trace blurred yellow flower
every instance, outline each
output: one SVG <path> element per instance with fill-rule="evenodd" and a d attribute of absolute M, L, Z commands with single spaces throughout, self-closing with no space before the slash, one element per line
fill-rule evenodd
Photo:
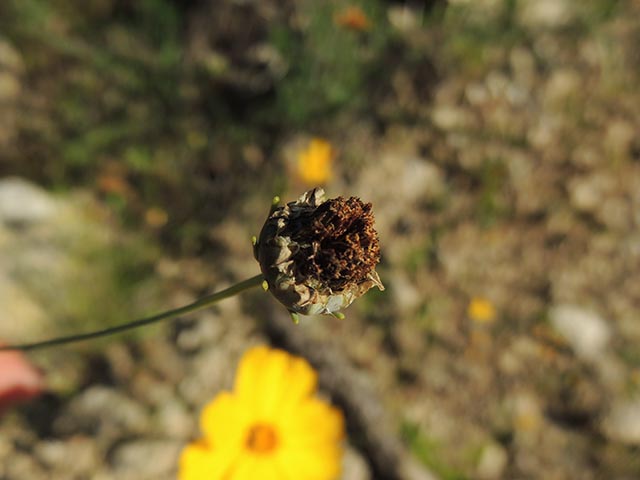
<path fill-rule="evenodd" d="M 335 152 L 331 144 L 323 139 L 317 138 L 313 138 L 309 143 L 308 147 L 299 153 L 297 168 L 298 174 L 302 181 L 310 186 L 314 186 L 323 185 L 332 178 L 332 164 Z"/>
<path fill-rule="evenodd" d="M 494 305 L 487 299 L 480 297 L 473 297 L 470 302 L 467 309 L 467 315 L 474 321 L 481 323 L 491 323 L 495 320 L 496 314 Z"/>
<path fill-rule="evenodd" d="M 295 480 L 299 479 L 328 480 L 337 478 L 340 472 L 344 426 L 342 413 L 314 396 L 317 386 L 317 374 L 305 360 L 282 351 L 260 346 L 246 352 L 240 362 L 233 391 L 220 393 L 202 412 L 200 424 L 204 437 L 186 447 L 182 453 L 179 466 L 179 480 Z"/>

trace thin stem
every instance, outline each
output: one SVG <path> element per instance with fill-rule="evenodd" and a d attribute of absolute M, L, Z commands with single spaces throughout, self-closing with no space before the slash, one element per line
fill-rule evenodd
<path fill-rule="evenodd" d="M 205 296 L 190 304 L 151 316 L 136 320 L 123 324 L 91 332 L 66 336 L 30 343 L 14 345 L 8 345 L 0 346 L 0 351 L 9 350 L 18 350 L 27 351 L 76 342 L 111 335 L 157 322 L 174 318 L 178 316 L 202 309 L 222 300 L 233 296 L 253 287 L 261 285 L 264 277 L 260 274 L 231 286 L 224 290 Z"/>

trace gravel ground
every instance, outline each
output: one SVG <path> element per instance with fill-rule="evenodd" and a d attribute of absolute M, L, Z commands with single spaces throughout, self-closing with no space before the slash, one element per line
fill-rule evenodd
<path fill-rule="evenodd" d="M 253 292 L 133 338 L 33 354 L 31 358 L 45 371 L 51 391 L 0 418 L 0 479 L 174 479 L 175 461 L 183 444 L 197 436 L 197 411 L 221 389 L 230 387 L 238 358 L 251 344 L 272 343 L 309 357 L 322 372 L 323 392 L 344 407 L 351 430 L 344 479 L 421 478 L 428 470 L 441 479 L 631 479 L 640 477 L 640 154 L 639 29 L 640 2 L 501 1 L 450 1 L 446 13 L 421 27 L 426 10 L 415 2 L 375 2 L 392 33 L 381 74 L 371 74 L 366 108 L 337 113 L 307 129 L 289 128 L 243 141 L 237 165 L 227 143 L 215 143 L 216 155 L 196 173 L 207 179 L 184 184 L 203 205 L 226 206 L 195 215 L 206 242 L 176 241 L 188 200 L 177 194 L 163 205 L 170 219 L 166 226 L 146 225 L 142 230 L 160 249 L 151 262 L 161 297 L 138 291 L 138 303 L 148 310 L 180 305 L 257 272 L 248 238 L 259 231 L 276 185 L 285 200 L 293 199 L 306 187 L 294 176 L 296 150 L 314 134 L 329 139 L 338 152 L 333 177 L 324 188 L 332 195 L 357 195 L 373 203 L 382 249 L 380 275 L 388 290 L 370 293 L 347 310 L 347 319 L 313 318 L 287 330 L 278 325 L 286 318 L 263 292 Z M 190 10 L 187 65 L 202 63 L 203 44 L 219 46 L 214 52 L 234 67 L 214 86 L 189 78 L 186 87 L 237 88 L 251 107 L 283 77 L 277 60 L 263 46 L 269 22 L 300 28 L 306 21 L 297 2 L 247 2 L 240 13 L 235 1 L 226 1 L 220 18 L 247 20 L 206 30 L 208 1 Z M 10 340 L 55 330 L 57 319 L 23 279 L 42 271 L 23 261 L 69 225 L 28 209 L 28 201 L 3 207 L 0 187 L 0 294 L 2 315 L 24 318 L 24 329 L 2 324 L 0 336 Z M 17 173 L 46 184 L 17 153 L 29 132 L 17 106 L 39 109 L 29 128 L 58 136 L 46 105 L 36 103 L 49 91 L 38 78 L 38 64 L 5 39 L 0 42 L 0 96 L 7 114 L 0 120 L 1 173 Z M 375 421 L 356 410 L 374 404 L 397 457 L 425 466 L 419 473 L 384 473 L 375 457 L 386 446 L 364 438 Z M 93 183 L 80 194 L 98 204 L 90 215 L 102 225 L 107 246 L 133 227 L 114 219 L 117 208 Z M 149 206 L 137 189 L 144 180 L 123 174 L 133 215 Z M 335 379 L 363 379 L 364 399 L 354 400 Z M 48 259 L 77 259 L 78 252 L 61 241 Z M 79 204 L 76 188 L 54 198 L 72 206 Z M 336 353 L 341 364 L 306 350 L 307 346 Z M 169 193 L 177 191 L 165 177 L 157 176 Z M 256 73 L 257 52 L 268 67 Z M 237 51 L 219 38 L 237 39 Z M 42 204 L 51 193 L 36 189 Z M 34 145 L 45 150 L 52 145 L 38 139 Z M 31 218 L 17 223 L 11 214 Z"/>

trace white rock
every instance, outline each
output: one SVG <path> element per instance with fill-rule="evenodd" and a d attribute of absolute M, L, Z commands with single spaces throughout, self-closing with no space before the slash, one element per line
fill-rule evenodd
<path fill-rule="evenodd" d="M 553 326 L 566 340 L 578 357 L 587 360 L 594 360 L 600 358 L 605 352 L 611 337 L 611 331 L 606 321 L 601 317 L 593 312 L 574 305 L 559 305 L 552 308 L 550 312 L 550 321 Z"/>
<path fill-rule="evenodd" d="M 561 119 L 559 116 L 543 112 L 542 112 L 536 122 L 535 121 L 527 134 L 528 140 L 534 148 L 541 150 L 548 148 L 557 140 L 561 126 Z"/>
<path fill-rule="evenodd" d="M 634 445 L 640 445 L 640 398 L 629 402 L 615 404 L 603 422 L 603 429 L 606 436 L 613 440 L 627 444 Z"/>
<path fill-rule="evenodd" d="M 544 86 L 544 99 L 546 103 L 553 106 L 564 107 L 567 101 L 576 95 L 580 90 L 584 80 L 577 71 L 567 68 L 561 68 L 553 72 Z"/>
<path fill-rule="evenodd" d="M 490 94 L 494 98 L 502 98 L 510 83 L 509 78 L 504 74 L 498 71 L 494 70 L 487 75 L 485 82 L 486 87 Z"/>
<path fill-rule="evenodd" d="M 387 12 L 387 18 L 392 27 L 401 32 L 405 33 L 419 28 L 421 24 L 420 13 L 417 9 L 413 9 L 406 5 L 391 6 Z"/>
<path fill-rule="evenodd" d="M 42 189 L 35 185 L 19 178 L 6 178 L 0 180 L 0 221 L 9 224 L 25 224 L 36 223 L 50 218 L 56 211 L 56 203 L 54 199 Z"/>
<path fill-rule="evenodd" d="M 616 190 L 616 182 L 611 176 L 598 173 L 596 174 L 586 175 L 575 177 L 569 182 L 568 187 L 571 203 L 577 210 L 592 213 L 598 209 L 606 198 Z"/>
<path fill-rule="evenodd" d="M 532 52 L 528 49 L 521 46 L 515 46 L 510 53 L 509 61 L 516 83 L 520 84 L 530 89 L 534 84 L 536 73 L 536 60 Z"/>
<path fill-rule="evenodd" d="M 64 440 L 57 439 L 45 440 L 35 445 L 33 455 L 42 463 L 46 466 L 49 471 L 55 471 L 58 475 L 51 475 L 60 478 L 85 478 L 93 472 L 102 460 L 101 456 L 96 443 L 90 436 L 77 435 Z M 73 458 L 72 462 L 69 461 L 71 454 Z"/>
<path fill-rule="evenodd" d="M 415 284 L 404 271 L 396 271 L 391 274 L 389 279 L 394 288 L 392 290 L 396 304 L 401 312 L 411 312 L 420 306 L 424 301 L 424 292 L 417 288 Z"/>
<path fill-rule="evenodd" d="M 365 169 L 359 177 L 357 184 L 353 186 L 351 192 L 375 204 L 376 226 L 381 239 L 388 238 L 393 235 L 392 230 L 398 219 L 406 219 L 408 214 L 415 211 L 421 202 L 437 200 L 446 192 L 447 188 L 445 176 L 441 169 L 436 165 L 412 153 L 405 153 L 392 149 L 381 151 L 376 168 Z"/>
<path fill-rule="evenodd" d="M 399 467 L 399 477 L 405 480 L 437 480 L 436 476 L 426 468 L 423 464 L 418 462 L 414 457 L 406 457 L 401 463 Z"/>
<path fill-rule="evenodd" d="M 412 158 L 407 160 L 405 167 L 402 171 L 401 183 L 404 196 L 409 199 L 414 200 L 424 197 L 431 200 L 439 198 L 445 192 L 445 184 L 444 177 L 440 169 L 433 164 L 418 158 Z"/>
<path fill-rule="evenodd" d="M 15 100 L 19 95 L 21 91 L 21 85 L 19 80 L 14 74 L 6 72 L 0 72 L 0 101 L 5 102 Z"/>
<path fill-rule="evenodd" d="M 164 402 L 160 405 L 156 415 L 156 422 L 163 433 L 170 438 L 177 439 L 188 439 L 197 429 L 197 420 L 192 413 L 188 411 L 184 405 L 176 400 L 170 400 Z"/>
<path fill-rule="evenodd" d="M 155 303 L 147 294 L 154 296 L 151 285 L 154 281 L 144 282 L 125 293 L 121 286 L 124 272 L 121 250 L 130 249 L 130 258 L 134 258 L 133 252 L 144 247 L 119 234 L 109 220 L 109 213 L 88 195 L 82 192 L 54 196 L 38 186 L 19 178 L 2 178 L 0 184 L 0 338 L 6 342 L 26 342 L 46 337 L 104 326 L 103 321 L 122 321 L 117 318 L 110 319 L 97 305 L 118 305 L 117 314 L 129 315 L 123 300 L 134 304 Z"/>
<path fill-rule="evenodd" d="M 20 54 L 10 43 L 0 38 L 0 69 L 5 70 L 12 71 L 16 73 L 20 73 L 24 71 L 24 63 Z"/>
<path fill-rule="evenodd" d="M 576 15 L 572 7 L 572 2 L 569 0 L 525 0 L 518 3 L 518 16 L 521 24 L 532 29 L 554 29 L 563 27 L 569 24 Z"/>
<path fill-rule="evenodd" d="M 139 479 L 166 478 L 170 474 L 174 474 L 181 450 L 184 446 L 182 442 L 173 440 L 155 439 L 141 439 L 127 442 L 117 447 L 113 454 L 113 462 L 116 475 L 127 474 L 137 475 Z"/>
<path fill-rule="evenodd" d="M 381 156 L 380 169 L 377 173 L 369 173 L 364 175 L 371 183 L 364 182 L 364 185 L 373 185 L 378 185 L 377 189 L 384 197 L 391 198 L 402 209 L 407 208 L 422 200 L 433 200 L 438 198 L 447 190 L 443 172 L 435 165 L 425 160 L 412 155 L 407 155 L 396 152 L 389 152 Z M 381 185 L 378 178 L 384 178 L 385 182 Z M 363 197 L 372 195 L 365 195 L 363 186 Z"/>
<path fill-rule="evenodd" d="M 30 338 L 40 332 L 47 321 L 48 316 L 42 305 L 25 289 L 19 285 L 3 271 L 4 265 L 0 259 L 0 320 L 0 338 L 7 342 L 14 342 L 18 343 Z"/>
<path fill-rule="evenodd" d="M 485 85 L 480 83 L 476 83 L 470 82 L 465 89 L 465 96 L 468 102 L 475 106 L 483 104 L 489 100 L 489 93 Z"/>
<path fill-rule="evenodd" d="M 617 156 L 626 155 L 631 150 L 633 142 L 637 136 L 636 128 L 630 123 L 622 120 L 615 120 L 610 123 L 607 128 L 604 142 L 605 146 L 610 153 Z"/>
<path fill-rule="evenodd" d="M 502 478 L 503 474 L 508 462 L 508 456 L 506 450 L 500 445 L 495 443 L 491 443 L 483 447 L 478 464 L 476 468 L 476 476 L 478 479 L 487 480 Z"/>
<path fill-rule="evenodd" d="M 343 469 L 341 479 L 344 480 L 371 480 L 371 471 L 366 461 L 358 451 L 347 445 L 343 459 Z"/>
<path fill-rule="evenodd" d="M 66 406 L 64 411 L 57 417 L 54 423 L 54 429 L 58 434 L 63 435 L 85 431 L 90 432 L 100 431 L 103 440 L 109 438 L 118 438 L 148 432 L 151 424 L 148 412 L 141 404 L 117 390 L 105 386 L 97 385 L 90 387 L 74 397 Z"/>
<path fill-rule="evenodd" d="M 492 9 L 499 8 L 502 2 L 499 0 L 449 0 L 450 5 L 458 5 L 463 6 L 468 8 L 473 7 L 488 9 Z"/>
<path fill-rule="evenodd" d="M 462 108 L 449 105 L 442 105 L 434 108 L 431 113 L 431 118 L 434 124 L 439 128 L 446 131 L 455 130 L 462 130 L 469 127 L 471 120 L 469 113 Z"/>

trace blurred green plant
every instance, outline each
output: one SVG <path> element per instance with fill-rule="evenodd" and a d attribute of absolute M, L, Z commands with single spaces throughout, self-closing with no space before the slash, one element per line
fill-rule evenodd
<path fill-rule="evenodd" d="M 406 421 L 401 425 L 401 435 L 404 441 L 409 447 L 411 451 L 422 463 L 430 468 L 437 476 L 443 480 L 468 480 L 469 478 L 464 474 L 445 464 L 440 458 L 438 451 L 439 448 L 436 442 L 425 435 L 416 424 Z"/>
<path fill-rule="evenodd" d="M 210 200 L 211 191 L 206 182 L 213 147 L 209 141 L 211 126 L 191 104 L 192 100 L 184 91 L 189 81 L 182 66 L 184 54 L 184 13 L 175 2 L 168 0 L 142 0 L 134 2 L 120 2 L 113 0 L 93 0 L 79 3 L 72 0 L 8 0 L 0 5 L 0 31 L 14 45 L 18 46 L 26 69 L 25 107 L 19 120 L 20 135 L 13 153 L 4 151 L 4 168 L 14 174 L 26 176 L 57 190 L 63 190 L 79 185 L 96 189 L 126 224 L 139 228 L 148 206 L 172 206 L 171 219 L 182 224 L 197 220 L 198 228 L 173 229 L 165 235 L 172 243 L 198 249 L 206 236 L 207 227 L 199 216 L 212 213 L 201 206 Z M 115 191 L 104 189 L 101 183 L 105 173 L 112 176 L 114 169 L 123 188 Z M 179 195 L 189 184 L 192 195 Z"/>
<path fill-rule="evenodd" d="M 438 264 L 440 238 L 443 232 L 442 226 L 435 226 L 430 228 L 421 244 L 408 248 L 404 256 L 403 266 L 407 272 L 414 274 L 426 268 L 431 269 L 436 268 Z"/>
<path fill-rule="evenodd" d="M 508 173 L 503 160 L 498 158 L 488 158 L 483 161 L 482 167 L 478 175 L 481 190 L 477 210 L 478 220 L 484 227 L 489 227 L 509 213 L 509 207 L 504 197 L 505 193 L 504 191 L 508 178 Z"/>
<path fill-rule="evenodd" d="M 481 8 L 477 6 L 456 3 L 448 5 L 440 27 L 446 34 L 440 47 L 441 57 L 457 69 L 465 69 L 471 74 L 482 71 L 486 67 L 487 57 L 491 52 L 491 47 L 498 45 L 503 47 L 523 42 L 527 34 L 520 28 L 515 19 L 518 0 L 503 0 L 501 5 L 497 5 L 491 10 Z M 490 11 L 493 15 L 486 15 Z"/>
<path fill-rule="evenodd" d="M 51 317 L 57 319 L 56 328 L 59 334 L 68 332 L 94 330 L 121 323 L 123 318 L 137 317 L 148 311 L 150 304 L 155 304 L 162 295 L 159 285 L 154 275 L 154 265 L 160 255 L 160 250 L 142 236 L 126 235 L 116 239 L 105 237 L 106 232 L 99 227 L 93 228 L 88 224 L 77 229 L 77 238 L 65 240 L 63 250 L 59 251 L 55 245 L 48 248 L 52 251 L 42 254 L 53 258 L 61 257 L 52 268 L 50 260 L 46 262 L 47 274 L 37 275 L 27 272 L 17 274 L 17 279 L 46 310 Z"/>
<path fill-rule="evenodd" d="M 491 8 L 481 4 L 475 5 L 471 2 L 449 3 L 443 16 L 438 18 L 443 20 L 439 27 L 445 33 L 443 41 L 439 46 L 443 64 L 449 64 L 459 70 L 464 69 L 472 75 L 480 73 L 485 69 L 489 59 L 494 51 L 492 47 L 500 46 L 502 48 L 534 43 L 536 39 L 531 32 L 522 27 L 518 15 L 524 2 L 517 0 L 502 0 L 502 2 L 492 2 Z M 624 0 L 593 0 L 588 2 L 572 2 L 570 7 L 575 13 L 575 20 L 564 28 L 565 37 L 569 40 L 591 34 L 601 25 L 618 15 L 625 4 Z"/>
<path fill-rule="evenodd" d="M 115 2 L 75 2 L 67 0 L 7 0 L 0 9 L 0 30 L 16 45 L 20 45 L 22 55 L 32 82 L 31 87 L 43 94 L 44 107 L 52 125 L 40 125 L 39 131 L 27 125 L 25 134 L 51 157 L 38 159 L 39 165 L 46 162 L 47 183 L 63 185 L 96 177 L 102 160 L 116 158 L 134 171 L 148 171 L 148 165 L 141 165 L 138 158 L 123 154 L 132 147 L 147 148 L 151 140 L 179 134 L 173 123 L 172 113 L 178 109 L 178 66 L 183 53 L 179 33 L 179 14 L 173 3 L 165 0 L 142 0 L 123 7 Z M 46 128 L 48 135 L 42 135 L 42 127 Z"/>
<path fill-rule="evenodd" d="M 312 0 L 304 0 L 299 7 L 303 26 L 298 32 L 284 26 L 275 26 L 271 32 L 271 41 L 284 57 L 289 65 L 289 70 L 277 87 L 277 109 L 288 121 L 299 127 L 340 110 L 362 107 L 367 97 L 366 80 L 375 68 L 389 39 L 389 27 L 384 16 L 384 11 L 380 2 L 373 0 L 350 1 L 349 6 L 361 9 L 370 23 L 370 27 L 360 31 L 342 26 L 336 20 L 345 7 L 345 2 L 319 2 Z"/>

